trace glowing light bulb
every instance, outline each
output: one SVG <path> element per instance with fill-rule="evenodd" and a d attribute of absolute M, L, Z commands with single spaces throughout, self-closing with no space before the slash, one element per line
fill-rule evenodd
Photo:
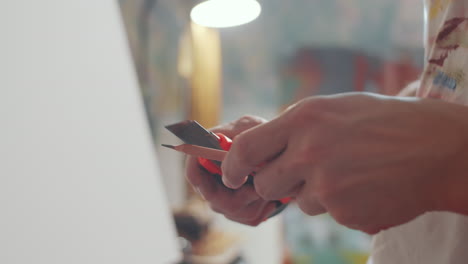
<path fill-rule="evenodd" d="M 219 28 L 237 26 L 251 22 L 259 16 L 261 12 L 261 6 L 257 1 L 253 0 L 208 0 L 197 5 L 193 8 L 190 15 L 193 22 L 203 26 Z"/>

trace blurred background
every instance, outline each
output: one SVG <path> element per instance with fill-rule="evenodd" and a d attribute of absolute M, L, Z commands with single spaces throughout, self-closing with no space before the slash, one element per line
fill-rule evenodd
<path fill-rule="evenodd" d="M 307 217 L 293 203 L 279 216 L 266 222 L 256 229 L 232 223 L 220 216 L 212 214 L 200 198 L 194 194 L 184 180 L 184 157 L 178 153 L 159 147 L 161 143 L 178 144 L 178 140 L 164 129 L 165 125 L 188 119 L 194 119 L 207 127 L 234 120 L 245 114 L 252 114 L 271 119 L 289 105 L 308 96 L 357 91 L 365 91 L 390 95 L 395 95 L 408 84 L 418 78 L 423 64 L 423 9 L 421 0 L 359 0 L 351 1 L 329 0 L 260 0 L 261 14 L 249 23 L 237 26 L 220 28 L 203 26 L 191 20 L 190 11 L 201 1 L 189 0 L 119 0 L 153 138 L 155 144 L 168 197 L 173 209 L 179 235 L 187 240 L 186 253 L 198 257 L 198 263 L 296 263 L 357 264 L 366 262 L 370 241 L 367 235 L 338 226 L 329 216 Z M 248 10 L 244 8 L 230 10 L 232 16 L 245 14 Z"/>

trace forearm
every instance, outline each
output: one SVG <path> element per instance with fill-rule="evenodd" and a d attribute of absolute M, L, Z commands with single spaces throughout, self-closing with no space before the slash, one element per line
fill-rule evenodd
<path fill-rule="evenodd" d="M 454 156 L 446 166 L 446 171 L 442 172 L 435 191 L 428 195 L 435 195 L 437 192 L 436 210 L 449 211 L 468 215 L 468 107 L 460 105 L 438 101 L 437 105 L 441 108 L 441 112 L 446 118 L 451 119 L 452 130 L 459 130 L 458 136 L 446 139 L 451 142 L 455 140 L 454 144 L 456 154 Z M 421 83 L 421 80 L 416 80 L 401 90 L 398 96 L 407 97 L 413 97 L 417 96 L 417 91 Z M 445 140 L 443 139 L 434 139 L 437 140 Z"/>

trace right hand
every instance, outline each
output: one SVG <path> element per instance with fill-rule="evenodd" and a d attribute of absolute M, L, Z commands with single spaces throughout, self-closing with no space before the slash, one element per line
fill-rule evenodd
<path fill-rule="evenodd" d="M 270 122 L 255 127 L 240 134 L 234 141 L 222 164 L 223 178 L 226 185 L 234 189 L 245 184 L 245 176 L 260 164 L 264 165 L 254 176 L 256 192 L 265 200 L 275 200 L 284 197 L 293 197 L 303 212 L 312 216 L 327 212 L 340 224 L 372 234 L 403 224 L 426 212 L 446 210 L 461 213 L 467 212 L 468 161 L 468 136 L 467 107 L 439 100 L 402 98 L 363 93 L 346 93 L 338 95 L 310 97 L 301 101 Z"/>
<path fill-rule="evenodd" d="M 186 175 L 187 179 L 193 187 L 209 204 L 214 211 L 222 214 L 229 219 L 247 225 L 256 226 L 269 217 L 276 209 L 276 205 L 274 201 L 267 201 L 263 199 L 257 194 L 253 185 L 245 185 L 238 189 L 234 190 L 223 185 L 221 179 L 215 179 L 220 175 L 212 175 L 205 170 L 200 166 L 196 157 L 188 156 L 186 164 Z M 234 140 L 236 136 L 249 129 L 266 122 L 264 119 L 253 116 L 245 116 L 235 121 L 210 129 L 212 131 L 216 133 L 221 133 Z"/>

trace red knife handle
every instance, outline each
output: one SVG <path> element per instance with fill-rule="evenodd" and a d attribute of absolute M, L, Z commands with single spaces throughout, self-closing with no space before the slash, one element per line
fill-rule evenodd
<path fill-rule="evenodd" d="M 204 158 L 198 157 L 198 161 L 201 166 L 207 171 L 212 174 L 221 176 L 222 174 L 221 168 L 216 164 L 212 161 Z M 219 142 L 222 149 L 228 151 L 230 148 L 232 144 L 232 140 L 223 134 L 221 133 L 216 133 Z M 277 209 L 270 217 L 274 216 L 281 212 L 287 205 L 291 200 L 290 196 L 276 201 Z M 253 184 L 253 179 L 252 175 L 249 175 L 247 182 L 247 184 Z"/>
<path fill-rule="evenodd" d="M 222 175 L 222 172 L 220 167 L 216 164 L 210 160 L 204 158 L 198 157 L 198 161 L 200 165 L 206 169 L 209 173 L 218 175 Z M 227 152 L 230 148 L 232 144 L 232 140 L 223 134 L 221 133 L 216 133 L 216 135 L 220 144 L 221 148 Z"/>

